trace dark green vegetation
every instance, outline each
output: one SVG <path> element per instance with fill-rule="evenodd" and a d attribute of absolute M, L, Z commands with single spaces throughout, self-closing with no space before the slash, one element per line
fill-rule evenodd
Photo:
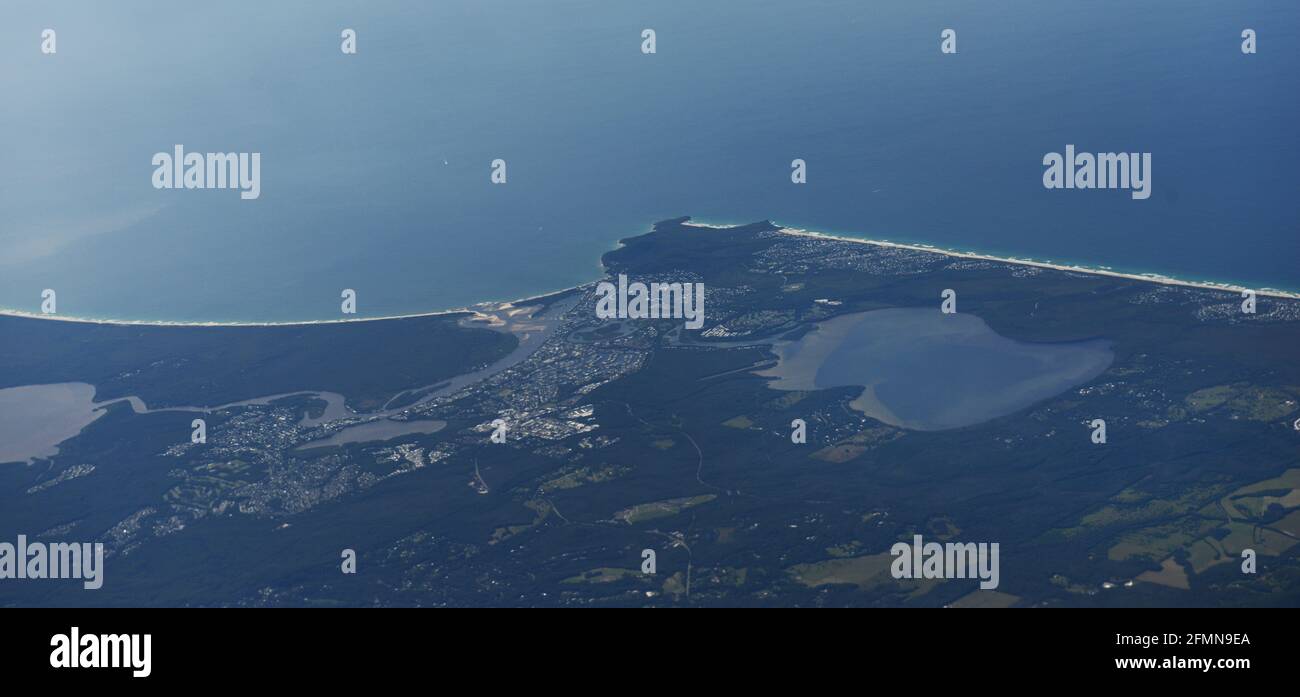
<path fill-rule="evenodd" d="M 691 277 L 709 288 L 705 330 L 681 340 L 677 321 L 598 323 L 584 304 L 556 340 L 566 353 L 546 355 L 533 378 L 489 386 L 419 416 L 449 422 L 439 433 L 304 452 L 264 466 L 253 452 L 286 451 L 305 436 L 275 427 L 277 417 L 292 423 L 309 401 L 216 414 L 209 429 L 241 438 L 219 457 L 202 448 L 164 455 L 188 429 L 189 414 L 134 415 L 120 404 L 49 461 L 0 470 L 0 541 L 56 528 L 55 539 L 99 539 L 145 508 L 183 516 L 184 530 L 128 536 L 107 563 L 105 589 L 90 594 L 70 584 L 0 582 L 0 603 L 115 604 L 943 605 L 1300 605 L 1300 476 L 1300 405 L 1300 303 L 1263 298 L 1257 315 L 1242 316 L 1237 295 L 777 234 L 769 224 L 710 231 L 671 221 L 604 257 L 608 270 L 644 279 Z M 1003 336 L 1028 341 L 1110 340 L 1117 359 L 1097 380 L 999 419 L 951 431 L 915 432 L 886 427 L 847 408 L 857 388 L 779 393 L 750 370 L 773 362 L 762 340 L 802 333 L 819 319 L 884 307 L 937 307 L 945 287 L 959 292 L 959 312 L 976 314 Z M 279 342 L 302 385 L 256 388 L 256 395 L 305 388 L 387 394 L 436 382 L 441 365 L 424 353 L 323 370 L 317 353 L 346 350 L 332 332 L 385 332 L 384 322 L 321 326 L 319 339 Z M 67 325 L 68 335 L 43 334 L 46 322 L 12 320 L 27 367 L 3 367 L 4 384 L 111 377 L 124 369 L 96 363 L 130 351 L 90 325 Z M 1001 543 L 1001 583 L 996 594 L 974 595 L 975 581 L 895 581 L 888 575 L 888 547 L 915 534 L 934 540 Z M 549 440 L 526 427 L 517 395 L 550 380 L 554 418 L 590 424 L 590 430 Z M 563 361 L 600 361 L 622 350 L 645 360 L 593 387 L 606 367 L 563 378 Z M 420 449 L 422 466 L 363 485 L 360 472 L 389 473 L 397 446 Z M 174 385 L 133 382 L 128 392 L 187 404 L 203 400 Z M 28 488 L 77 463 L 96 463 L 95 473 L 28 495 Z M 412 343 L 453 356 L 478 355 L 459 343 L 413 331 Z M 514 431 L 507 445 L 492 445 L 481 427 L 509 409 Z M 358 575 L 338 572 L 343 548 L 358 551 Z M 792 444 L 789 423 L 798 417 L 808 423 L 808 444 Z M 1258 552 L 1258 574 L 1240 573 L 1240 550 Z M 642 549 L 657 551 L 657 575 L 640 574 Z M 1093 444 L 1087 422 L 1107 421 L 1108 443 Z M 411 380 L 387 372 L 417 363 L 431 371 Z M 81 369 L 44 364 L 51 350 Z M 215 338 L 205 351 L 232 356 Z"/>
<path fill-rule="evenodd" d="M 405 389 L 424 386 L 485 365 L 507 354 L 518 342 L 511 334 L 456 325 L 465 313 L 378 321 L 264 326 L 152 326 L 52 321 L 0 316 L 0 387 L 65 382 L 87 382 L 97 387 L 97 401 L 135 395 L 154 408 L 169 406 L 214 406 L 262 396 L 308 390 L 342 393 L 355 410 L 371 410 Z"/>

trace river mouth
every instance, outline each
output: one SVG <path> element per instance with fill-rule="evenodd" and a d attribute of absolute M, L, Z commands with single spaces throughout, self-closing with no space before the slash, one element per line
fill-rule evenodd
<path fill-rule="evenodd" d="M 774 378 L 768 386 L 778 390 L 808 390 L 855 386 L 864 388 L 850 406 L 866 415 L 893 426 L 917 430 L 943 430 L 977 424 L 1014 412 L 1096 378 L 1115 360 L 1108 341 L 1097 339 L 1065 343 L 1029 343 L 997 335 L 979 316 L 960 313 L 946 316 L 936 308 L 895 308 L 844 315 L 821 323 L 798 339 L 773 345 L 779 364 L 756 374 Z"/>
<path fill-rule="evenodd" d="M 479 326 L 516 335 L 520 341 L 516 349 L 484 368 L 449 378 L 434 385 L 414 387 L 393 396 L 379 412 L 353 413 L 342 394 L 327 391 L 307 390 L 256 397 L 217 406 L 174 406 L 151 408 L 137 396 L 118 397 L 97 403 L 96 387 L 83 381 L 0 388 L 0 463 L 29 463 L 57 455 L 61 444 L 75 437 L 105 413 L 107 406 L 126 401 L 136 415 L 166 412 L 191 412 L 198 415 L 239 407 L 267 405 L 291 397 L 310 397 L 325 403 L 320 415 L 304 414 L 298 425 L 308 428 L 346 419 L 367 419 L 300 445 L 297 450 L 388 440 L 402 436 L 434 434 L 446 427 L 445 422 L 433 420 L 392 419 L 416 406 L 467 387 L 524 361 L 555 333 L 567 312 L 579 302 L 579 294 L 549 303 L 497 303 L 482 306 L 474 316 L 462 321 L 463 326 Z M 399 406 L 390 406 L 404 396 L 412 397 Z"/>

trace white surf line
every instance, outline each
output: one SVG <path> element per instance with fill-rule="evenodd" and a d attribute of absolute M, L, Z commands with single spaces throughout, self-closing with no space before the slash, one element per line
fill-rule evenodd
<path fill-rule="evenodd" d="M 309 396 L 325 402 L 326 407 L 318 418 L 305 414 L 297 424 L 306 428 L 347 419 L 363 419 L 362 423 L 346 426 L 344 430 L 384 420 L 483 380 L 525 360 L 539 349 L 552 330 L 559 326 L 563 316 L 574 304 L 566 305 L 548 328 L 547 321 L 533 318 L 540 305 L 524 305 L 525 301 L 497 305 L 489 314 L 475 313 L 492 321 L 491 326 L 498 331 L 524 335 L 516 349 L 483 369 L 460 374 L 435 383 L 402 391 L 390 398 L 377 412 L 357 412 L 348 407 L 345 395 L 327 390 L 301 390 L 252 398 L 209 407 L 184 405 L 151 408 L 140 396 L 130 395 L 92 402 L 93 411 L 104 410 L 117 403 L 127 402 L 136 415 L 171 412 L 184 412 L 210 414 L 243 406 L 263 406 L 287 398 Z M 415 401 L 403 407 L 389 408 L 392 401 L 412 391 L 428 391 Z M 529 337 L 535 335 L 542 337 L 529 346 Z M 525 326 L 511 326 L 511 322 L 520 325 L 524 321 L 534 322 Z M 507 315 L 511 321 L 500 320 L 501 313 Z M 409 423 L 424 423 L 429 420 L 417 419 Z M 527 312 L 522 321 L 514 316 Z"/>
<path fill-rule="evenodd" d="M 1146 274 L 1118 272 L 1110 269 L 1061 264 L 1010 257 L 1000 257 L 992 255 L 941 248 L 922 244 L 912 244 L 845 236 L 787 227 L 780 227 L 778 232 L 788 235 L 818 239 L 849 242 L 938 254 L 951 257 L 970 259 L 1111 277 L 1176 286 L 1236 293 L 1249 290 L 1261 296 L 1290 299 L 1300 299 L 1300 293 L 1269 288 L 1252 288 L 1236 284 L 1186 280 L 1153 273 Z M 687 226 L 712 228 L 716 226 L 686 223 Z"/>
<path fill-rule="evenodd" d="M 90 324 L 167 327 L 267 327 L 341 324 L 445 316 L 468 313 L 478 316 L 488 316 L 478 310 L 467 308 L 399 315 L 319 320 L 255 322 L 248 321 L 216 322 L 159 320 L 137 320 L 106 318 L 92 318 L 53 314 L 48 314 L 4 308 L 0 308 L 0 316 Z"/>
<path fill-rule="evenodd" d="M 557 294 L 578 290 L 594 284 L 599 281 L 593 281 L 574 286 L 545 292 L 525 298 L 511 301 L 486 301 L 469 307 L 396 315 L 315 320 L 268 321 L 264 322 L 242 321 L 219 322 L 207 321 L 141 320 L 78 317 L 70 315 L 48 314 L 5 308 L 0 308 L 0 317 L 9 317 L 90 324 L 129 326 L 172 327 L 285 327 L 358 323 L 449 316 L 461 314 L 470 314 L 473 321 L 485 321 L 494 327 L 495 313 L 532 303 Z"/>
<path fill-rule="evenodd" d="M 471 314 L 474 320 L 486 321 L 494 325 L 495 317 L 490 313 L 536 301 L 557 294 L 579 290 L 598 283 L 599 279 L 573 286 L 545 292 L 514 301 L 488 301 L 464 308 L 386 316 L 316 320 L 264 322 L 217 322 L 115 319 L 52 315 L 0 307 L 0 316 L 93 324 L 170 327 L 267 327 L 354 323 Z M 1185 280 L 1158 274 L 1141 274 L 1117 272 L 1107 267 L 1095 268 L 960 251 L 921 244 L 910 244 L 839 235 L 791 227 L 780 226 L 777 231 L 782 234 L 895 248 L 961 258 L 1128 279 L 1176 286 L 1236 293 L 1250 289 L 1260 296 L 1300 300 L 1300 293 L 1269 288 L 1252 288 L 1235 284 Z M 682 226 L 704 229 L 728 229 L 736 225 L 712 224 L 687 220 Z"/>

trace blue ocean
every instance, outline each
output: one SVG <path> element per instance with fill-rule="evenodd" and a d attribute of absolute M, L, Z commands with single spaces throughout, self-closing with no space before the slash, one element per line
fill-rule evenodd
<path fill-rule="evenodd" d="M 1300 3 L 1267 0 L 1052 1 L 688 0 L 439 0 L 435 2 L 17 2 L 0 7 L 0 308 L 38 311 L 43 289 L 57 289 L 59 314 L 79 317 L 203 321 L 284 321 L 340 318 L 340 290 L 354 288 L 362 317 L 414 313 L 535 295 L 597 278 L 601 253 L 663 218 L 687 215 L 715 224 L 770 219 L 791 227 L 1185 278 L 1300 290 L 1300 88 Z M 1045 190 L 1042 158 L 1069 145 L 1086 152 L 1151 152 L 1151 197 L 1136 201 L 1124 190 Z M 193 152 L 260 152 L 260 197 L 244 201 L 235 190 L 154 189 L 152 157 L 179 144 Z M 807 162 L 807 184 L 791 184 L 791 160 Z M 492 184 L 490 162 L 507 162 L 507 184 Z M 940 53 L 940 33 L 955 31 L 957 53 Z M 339 50 L 345 28 L 356 31 L 357 53 Z M 56 30 L 57 52 L 42 53 L 42 31 Z M 1256 31 L 1257 53 L 1241 52 L 1246 28 Z M 642 53 L 643 29 L 655 31 L 655 53 Z"/>

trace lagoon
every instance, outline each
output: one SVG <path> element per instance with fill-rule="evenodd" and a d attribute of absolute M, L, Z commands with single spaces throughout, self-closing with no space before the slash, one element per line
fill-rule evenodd
<path fill-rule="evenodd" d="M 1034 343 L 1017 341 L 997 334 L 978 316 L 960 313 L 946 316 L 936 308 L 896 308 L 843 315 L 820 323 L 798 340 L 777 343 L 773 349 L 780 359 L 778 365 L 757 374 L 775 378 L 769 387 L 782 390 L 804 390 L 856 386 L 864 388 L 851 407 L 886 424 L 917 430 L 939 430 L 963 427 L 1006 415 L 1094 379 L 1108 368 L 1115 356 L 1103 338 L 1067 343 Z"/>
<path fill-rule="evenodd" d="M 94 403 L 95 387 L 85 383 L 63 383 L 59 384 L 32 385 L 0 389 L 0 463 L 20 462 L 28 464 L 39 458 L 52 456 L 58 453 L 60 444 L 76 435 L 104 414 L 102 406 Z"/>

